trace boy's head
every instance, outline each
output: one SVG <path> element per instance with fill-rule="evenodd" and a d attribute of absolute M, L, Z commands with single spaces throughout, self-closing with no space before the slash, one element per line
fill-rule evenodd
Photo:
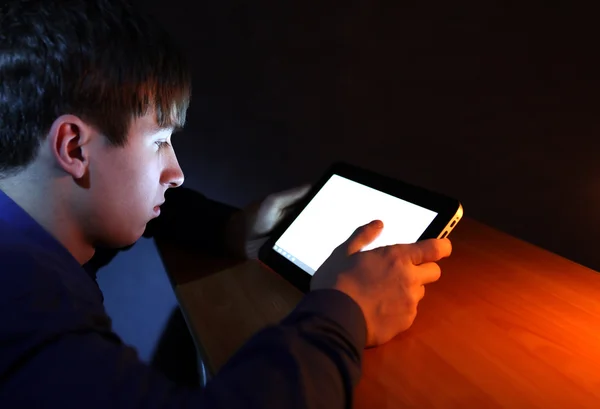
<path fill-rule="evenodd" d="M 126 0 L 13 0 L 0 8 L 0 185 L 47 228 L 54 229 L 48 215 L 40 214 L 40 192 L 64 227 L 93 246 L 100 245 L 124 246 L 138 239 L 149 220 L 156 216 L 156 206 L 163 202 L 165 190 L 182 184 L 183 176 L 170 143 L 171 131 L 184 125 L 190 94 L 190 73 L 181 53 L 155 21 L 133 9 Z"/>

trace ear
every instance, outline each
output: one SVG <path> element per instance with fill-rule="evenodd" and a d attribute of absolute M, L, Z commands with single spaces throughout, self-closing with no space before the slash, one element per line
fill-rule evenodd
<path fill-rule="evenodd" d="M 68 173 L 75 179 L 81 179 L 86 175 L 89 165 L 90 143 L 94 135 L 97 133 L 93 127 L 83 121 L 79 117 L 72 115 L 62 115 L 54 121 L 47 136 L 47 144 L 49 148 L 49 152 L 56 166 Z"/>

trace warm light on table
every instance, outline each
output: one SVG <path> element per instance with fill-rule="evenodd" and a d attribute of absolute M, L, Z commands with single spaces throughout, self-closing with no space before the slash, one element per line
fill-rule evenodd
<path fill-rule="evenodd" d="M 521 408 L 599 408 L 600 402 L 600 274 L 549 252 L 466 218 L 460 223 L 452 237 L 454 250 L 452 257 L 442 262 L 443 275 L 440 281 L 427 287 L 426 296 L 419 306 L 419 314 L 413 326 L 386 345 L 365 351 L 362 379 L 355 392 L 355 408 Z M 210 366 L 216 371 L 255 331 L 286 316 L 302 295 L 278 275 L 252 261 L 214 274 L 209 274 L 225 267 L 226 260 L 217 261 L 202 257 L 159 245 L 166 266 L 176 284 L 176 292 L 197 342 Z M 192 280 L 199 270 L 206 271 L 206 277 Z"/>

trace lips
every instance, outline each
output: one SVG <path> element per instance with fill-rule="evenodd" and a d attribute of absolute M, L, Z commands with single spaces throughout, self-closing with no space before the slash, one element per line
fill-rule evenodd
<path fill-rule="evenodd" d="M 163 202 L 153 208 L 153 210 L 156 216 L 158 216 L 160 213 L 160 206 L 165 203 Z"/>

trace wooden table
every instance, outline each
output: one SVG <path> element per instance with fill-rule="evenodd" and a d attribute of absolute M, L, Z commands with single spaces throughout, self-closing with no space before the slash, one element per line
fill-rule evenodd
<path fill-rule="evenodd" d="M 387 344 L 365 352 L 362 378 L 355 393 L 355 408 L 381 409 L 386 408 L 600 408 L 600 274 L 577 264 L 467 218 L 452 233 L 453 256 L 441 263 L 443 274 L 439 282 L 429 285 L 414 325 Z M 160 245 L 163 260 L 174 281 L 176 292 L 194 336 L 209 367 L 216 371 L 257 330 L 280 319 L 292 309 L 302 295 L 285 281 L 256 262 L 249 262 L 232 267 L 230 261 L 213 259 Z"/>

